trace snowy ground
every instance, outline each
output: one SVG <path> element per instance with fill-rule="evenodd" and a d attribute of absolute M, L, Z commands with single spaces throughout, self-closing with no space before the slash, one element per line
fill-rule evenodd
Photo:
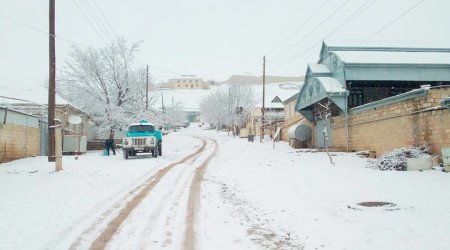
<path fill-rule="evenodd" d="M 447 193 L 450 188 L 450 175 L 441 171 L 383 172 L 366 168 L 366 160 L 348 153 L 334 153 L 335 165 L 331 166 L 325 153 L 294 150 L 284 143 L 277 143 L 274 150 L 272 143 L 250 142 L 196 126 L 169 134 L 164 140 L 164 156 L 156 159 L 147 156 L 125 161 L 121 155 L 106 157 L 97 152 L 90 152 L 76 161 L 72 155 L 63 157 L 64 171 L 53 173 L 53 164 L 47 163 L 45 157 L 28 158 L 0 165 L 0 249 L 88 249 L 91 243 L 140 189 L 143 183 L 167 165 L 177 161 L 199 149 L 203 141 L 190 136 L 217 139 L 219 149 L 206 168 L 194 219 L 195 249 L 449 249 L 450 239 L 447 234 L 450 230 L 450 201 Z M 107 246 L 108 249 L 179 249 L 183 246 L 190 186 L 195 171 L 212 151 L 211 143 L 204 154 L 172 168 L 129 215 Z M 356 204 L 367 201 L 383 201 L 395 203 L 393 207 L 363 207 Z"/>

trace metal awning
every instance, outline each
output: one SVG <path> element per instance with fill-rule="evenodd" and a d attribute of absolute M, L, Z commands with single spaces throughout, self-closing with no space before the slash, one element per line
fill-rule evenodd
<path fill-rule="evenodd" d="M 313 120 L 312 108 L 313 104 L 321 101 L 324 99 L 328 98 L 333 101 L 333 103 L 343 111 L 346 112 L 347 108 L 346 104 L 347 100 L 348 92 L 343 84 L 336 79 L 332 77 L 311 77 L 305 84 L 301 90 L 298 97 L 296 106 L 296 110 L 302 114 L 306 118 L 311 121 Z"/>

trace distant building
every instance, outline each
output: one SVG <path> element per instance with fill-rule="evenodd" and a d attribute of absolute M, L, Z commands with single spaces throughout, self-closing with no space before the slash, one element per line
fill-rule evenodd
<path fill-rule="evenodd" d="M 209 88 L 209 83 L 200 78 L 195 76 L 196 75 L 183 75 L 179 78 L 170 79 L 168 83 L 168 87 L 172 89 L 205 89 Z"/>

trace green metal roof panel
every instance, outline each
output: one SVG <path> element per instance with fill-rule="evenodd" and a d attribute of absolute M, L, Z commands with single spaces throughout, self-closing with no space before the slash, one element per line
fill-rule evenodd
<path fill-rule="evenodd" d="M 296 109 L 299 111 L 308 107 L 326 98 L 330 98 L 337 105 L 343 110 L 345 110 L 345 103 L 347 92 L 344 85 L 342 84 L 336 79 L 332 77 L 314 77 L 309 79 L 307 83 L 303 87 L 300 92 L 297 100 Z"/>

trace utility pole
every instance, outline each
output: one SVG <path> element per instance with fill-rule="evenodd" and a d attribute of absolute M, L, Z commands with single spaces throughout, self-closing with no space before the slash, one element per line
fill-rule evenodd
<path fill-rule="evenodd" d="M 262 144 L 264 136 L 265 120 L 265 62 L 266 64 L 265 55 L 263 58 L 263 87 L 262 108 L 261 113 L 262 111 L 261 124 L 261 134 L 260 141 Z"/>
<path fill-rule="evenodd" d="M 147 64 L 146 71 L 146 105 L 145 109 L 147 112 L 148 108 L 148 95 L 149 79 L 149 67 Z"/>
<path fill-rule="evenodd" d="M 49 81 L 48 104 L 48 162 L 55 162 L 55 121 L 54 123 L 55 115 L 55 0 L 49 0 Z"/>

